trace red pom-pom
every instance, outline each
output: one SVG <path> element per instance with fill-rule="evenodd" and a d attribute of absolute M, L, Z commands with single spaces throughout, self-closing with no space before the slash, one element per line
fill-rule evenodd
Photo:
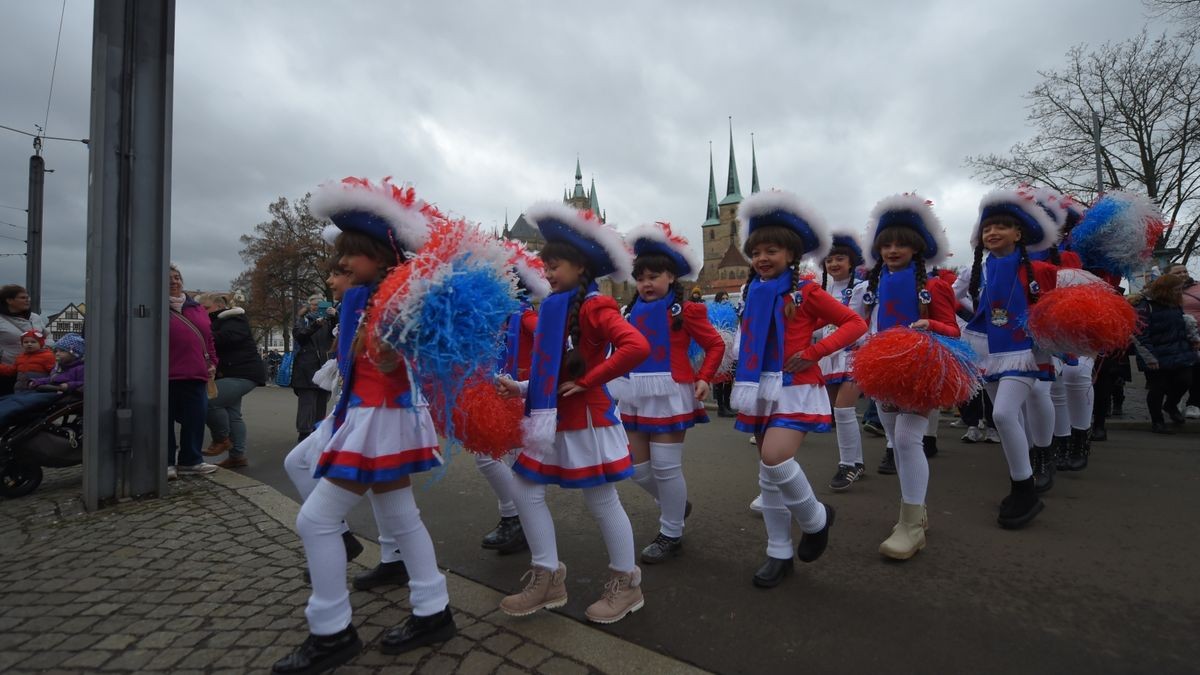
<path fill-rule="evenodd" d="M 1028 332 L 1042 349 L 1053 353 L 1100 354 L 1123 350 L 1129 343 L 1137 328 L 1137 314 L 1133 307 L 1121 296 L 1105 285 L 1095 283 L 1057 288 L 1046 293 L 1030 308 L 1026 327 Z"/>
<path fill-rule="evenodd" d="M 518 398 L 503 399 L 499 396 L 490 378 L 476 377 L 466 384 L 453 407 L 453 434 L 466 450 L 474 454 L 485 455 L 498 459 L 522 444 L 522 420 L 524 416 L 524 401 Z M 435 423 L 441 433 L 445 431 L 443 420 L 437 419 L 435 414 Z M 443 406 L 433 405 L 431 411 L 445 410 Z"/>
<path fill-rule="evenodd" d="M 853 355 L 852 373 L 854 379 L 864 394 L 880 402 L 911 412 L 919 412 L 956 405 L 969 400 L 978 392 L 981 386 L 978 367 L 973 364 L 969 348 L 963 343 L 941 339 L 928 332 L 896 327 L 871 336 Z"/>

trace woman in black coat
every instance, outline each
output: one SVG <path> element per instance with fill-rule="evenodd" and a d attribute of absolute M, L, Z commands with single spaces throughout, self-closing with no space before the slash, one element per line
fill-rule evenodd
<path fill-rule="evenodd" d="M 1190 384 L 1192 368 L 1197 362 L 1200 345 L 1194 320 L 1190 324 L 1181 307 L 1183 278 L 1165 274 L 1149 284 L 1142 293 L 1142 299 L 1135 304 L 1139 317 L 1140 330 L 1135 336 L 1134 344 L 1139 368 L 1145 373 L 1147 381 L 1147 400 L 1153 433 L 1174 433 L 1164 422 L 1164 411 L 1176 425 L 1184 425 L 1185 419 L 1178 406 Z"/>
<path fill-rule="evenodd" d="M 334 328 L 337 322 L 337 313 L 330 302 L 323 308 L 324 296 L 316 294 L 309 298 L 306 312 L 296 320 L 293 332 L 294 342 L 293 346 L 294 354 L 291 385 L 298 399 L 298 405 L 296 422 L 299 441 L 303 441 L 326 416 L 330 393 L 313 382 L 313 377 L 331 356 L 334 343 Z"/>
<path fill-rule="evenodd" d="M 219 363 L 216 375 L 217 396 L 209 400 L 207 422 L 213 442 L 204 452 L 208 457 L 228 453 L 228 457 L 217 464 L 224 468 L 238 468 L 248 466 L 245 451 L 247 432 L 241 409 L 243 397 L 255 388 L 266 384 L 266 373 L 244 309 L 233 306 L 232 298 L 224 294 L 207 294 L 198 299 L 209 314 Z"/>

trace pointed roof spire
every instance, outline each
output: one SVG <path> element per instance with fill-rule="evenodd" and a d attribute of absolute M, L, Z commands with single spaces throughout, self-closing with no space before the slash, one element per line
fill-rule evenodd
<path fill-rule="evenodd" d="M 758 173 L 756 159 L 756 154 L 754 142 L 754 135 L 752 131 L 751 135 L 752 145 L 752 188 L 751 190 L 752 194 L 760 192 Z"/>
<path fill-rule="evenodd" d="M 708 197 L 706 219 L 702 226 L 706 226 L 719 224 L 719 210 L 717 196 L 715 186 L 715 179 L 712 154 L 712 145 L 710 140 L 710 171 Z"/>
<path fill-rule="evenodd" d="M 583 187 L 582 180 L 582 175 L 580 161 L 577 155 L 577 165 L 575 175 L 575 186 L 571 198 L 578 198 L 587 199 L 587 196 Z"/>
<path fill-rule="evenodd" d="M 589 207 L 592 213 L 598 217 L 602 214 L 601 213 L 598 203 L 598 199 L 596 193 L 594 174 L 591 179 L 591 186 L 589 192 Z"/>
<path fill-rule="evenodd" d="M 720 205 L 736 204 L 742 202 L 742 196 L 740 192 L 740 185 L 737 172 L 732 130 L 732 117 L 729 118 L 730 134 L 729 161 L 729 168 L 727 184 L 727 193 L 724 199 L 721 200 Z"/>

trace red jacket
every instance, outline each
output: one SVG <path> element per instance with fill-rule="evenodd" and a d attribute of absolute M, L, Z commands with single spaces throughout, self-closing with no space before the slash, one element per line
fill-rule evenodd
<path fill-rule="evenodd" d="M 376 365 L 372 356 L 377 351 L 378 339 L 364 325 L 359 328 L 367 332 L 361 352 L 354 357 L 349 403 L 349 407 L 366 407 L 407 408 L 413 406 L 411 388 L 406 368 L 401 357 L 397 355 L 398 367 L 390 373 L 384 373 Z M 348 336 L 352 341 L 355 336 Z"/>
<path fill-rule="evenodd" d="M 1060 251 L 1061 268 L 1082 269 L 1083 267 L 1082 261 L 1079 255 L 1071 251 Z"/>
<path fill-rule="evenodd" d="M 851 345 L 867 332 L 867 325 L 859 315 L 823 289 L 817 283 L 806 283 L 800 289 L 801 301 L 794 309 L 793 314 L 786 327 L 784 361 L 799 352 L 802 358 L 813 363 L 807 369 L 792 374 L 792 385 L 807 384 L 823 385 L 824 381 L 817 361 Z M 837 325 L 838 329 L 825 338 L 813 344 L 812 339 L 814 332 L 827 325 Z"/>
<path fill-rule="evenodd" d="M 580 343 L 577 347 L 584 361 L 584 375 L 576 379 L 576 384 L 588 390 L 567 398 L 559 397 L 557 401 L 558 431 L 587 429 L 589 410 L 593 427 L 611 426 L 621 423 L 614 411 L 614 404 L 604 385 L 613 379 L 627 374 L 650 354 L 650 346 L 644 336 L 624 319 L 613 297 L 596 295 L 584 301 L 579 310 Z M 613 350 L 611 356 L 607 355 L 611 344 Z"/>
<path fill-rule="evenodd" d="M 725 348 L 724 341 L 709 321 L 706 306 L 702 303 L 684 302 L 682 312 L 683 323 L 680 330 L 673 329 L 674 317 L 668 317 L 670 341 L 670 365 L 672 378 L 675 382 L 689 384 L 699 379 L 711 383 L 724 355 Z M 688 355 L 692 339 L 696 341 L 705 352 L 705 359 L 698 372 L 694 370 Z"/>
<path fill-rule="evenodd" d="M 517 380 L 528 380 L 530 372 L 533 342 L 538 318 L 536 311 L 529 309 L 522 314 L 521 321 L 521 327 L 518 344 L 517 372 L 515 376 Z"/>
<path fill-rule="evenodd" d="M 20 352 L 16 357 L 14 365 L 0 364 L 0 376 L 12 377 L 24 373 L 35 373 L 41 376 L 45 376 L 53 370 L 56 364 L 54 353 L 48 347 L 33 353 Z"/>

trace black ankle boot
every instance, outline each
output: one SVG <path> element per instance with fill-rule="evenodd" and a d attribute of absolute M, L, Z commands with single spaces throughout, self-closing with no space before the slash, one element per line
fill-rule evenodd
<path fill-rule="evenodd" d="M 923 437 L 923 450 L 926 458 L 933 458 L 938 454 L 937 437 L 927 435 Z"/>
<path fill-rule="evenodd" d="M 1051 461 L 1057 471 L 1069 471 L 1071 436 L 1054 436 L 1051 448 Z"/>
<path fill-rule="evenodd" d="M 360 653 L 363 645 L 352 624 L 342 631 L 333 635 L 325 636 L 309 635 L 302 644 L 285 657 L 274 663 L 272 672 L 279 675 L 313 675 L 331 670 L 348 662 Z"/>
<path fill-rule="evenodd" d="M 369 590 L 381 586 L 388 585 L 405 586 L 409 580 L 409 575 L 403 561 L 386 562 L 382 562 L 373 569 L 355 576 L 353 582 L 353 587 L 358 590 Z"/>
<path fill-rule="evenodd" d="M 1011 481 L 1011 490 L 1009 496 L 1002 502 L 997 524 L 1004 529 L 1018 529 L 1028 524 L 1043 510 L 1044 504 L 1038 496 L 1034 477 L 1019 481 Z"/>
<path fill-rule="evenodd" d="M 481 545 L 483 549 L 495 550 L 502 554 L 509 554 L 518 552 L 529 548 L 518 516 L 502 517 L 494 529 L 483 537 Z"/>
<path fill-rule="evenodd" d="M 753 578 L 753 584 L 760 588 L 773 588 L 782 582 L 784 578 L 792 574 L 794 570 L 794 559 L 780 559 L 768 557 L 765 563 L 758 569 Z"/>
<path fill-rule="evenodd" d="M 1041 494 L 1053 489 L 1056 465 L 1052 457 L 1052 446 L 1045 447 L 1034 447 L 1030 448 L 1031 458 L 1031 463 L 1033 467 L 1036 492 Z"/>
<path fill-rule="evenodd" d="M 385 633 L 381 641 L 381 651 L 385 654 L 392 655 L 401 654 L 420 647 L 448 641 L 456 635 L 457 631 L 450 608 L 446 607 L 442 612 L 426 617 L 411 616 L 403 623 Z"/>
<path fill-rule="evenodd" d="M 823 553 L 827 547 L 829 531 L 834 523 L 836 512 L 832 507 L 826 504 L 824 507 L 826 511 L 826 524 L 821 530 L 815 533 L 803 533 L 797 548 L 797 557 L 802 561 L 807 563 L 816 561 Z"/>
<path fill-rule="evenodd" d="M 892 475 L 896 474 L 897 472 L 894 456 L 894 449 L 889 447 L 890 448 L 886 448 L 885 454 L 877 469 L 879 474 Z"/>
<path fill-rule="evenodd" d="M 1068 470 L 1073 471 L 1081 471 L 1087 468 L 1090 454 L 1092 431 L 1088 429 L 1073 429 L 1068 452 Z"/>

